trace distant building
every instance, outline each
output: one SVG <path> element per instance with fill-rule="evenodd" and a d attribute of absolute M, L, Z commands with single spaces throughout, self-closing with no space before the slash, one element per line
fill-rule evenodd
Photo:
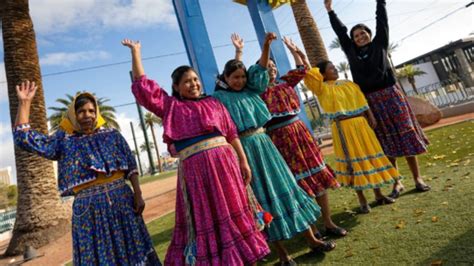
<path fill-rule="evenodd" d="M 474 36 L 470 36 L 453 42 L 434 50 L 414 58 L 396 66 L 396 70 L 408 64 L 417 65 L 425 63 L 431 63 L 435 73 L 440 81 L 451 79 L 455 76 L 460 78 L 469 87 L 474 87 L 474 71 L 473 73 L 474 65 Z"/>
<path fill-rule="evenodd" d="M 11 172 L 12 168 L 11 167 L 8 167 L 4 168 L 0 168 L 0 184 L 10 185 L 11 183 Z"/>
<path fill-rule="evenodd" d="M 395 68 L 400 69 L 407 65 L 411 65 L 425 72 L 427 74 L 414 77 L 418 93 L 438 106 L 443 106 L 470 101 L 474 96 L 474 34 L 468 37 L 455 41 L 429 52 L 397 65 Z M 402 86 L 408 95 L 415 95 L 411 86 L 405 77 L 400 80 Z"/>

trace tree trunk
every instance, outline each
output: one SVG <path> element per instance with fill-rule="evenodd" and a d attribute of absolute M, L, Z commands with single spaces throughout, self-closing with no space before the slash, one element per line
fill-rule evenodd
<path fill-rule="evenodd" d="M 154 127 L 153 124 L 150 124 L 150 126 L 154 143 L 157 156 L 158 162 L 159 171 L 160 173 L 163 172 L 161 160 L 159 150 L 154 131 Z"/>
<path fill-rule="evenodd" d="M 308 107 L 310 111 L 312 116 L 312 120 L 315 120 L 316 118 L 316 116 L 310 102 L 309 103 L 309 98 L 306 91 L 302 90 L 304 91 L 302 91 L 305 97 L 306 102 L 308 105 Z"/>
<path fill-rule="evenodd" d="M 297 0 L 299 1 L 292 2 L 291 6 L 298 29 L 301 38 L 306 52 L 311 65 L 315 66 L 319 62 L 323 60 L 328 60 L 328 57 L 324 43 L 318 28 L 315 21 L 307 5 L 306 0 Z"/>
<path fill-rule="evenodd" d="M 418 95 L 419 94 L 416 87 L 415 82 L 410 80 L 411 81 L 409 81 L 411 85 L 414 92 Z"/>
<path fill-rule="evenodd" d="M 15 154 L 17 174 L 18 194 L 17 214 L 12 237 L 5 255 L 14 255 L 22 253 L 27 245 L 37 248 L 47 244 L 55 239 L 64 235 L 70 228 L 69 218 L 70 214 L 65 206 L 60 201 L 52 162 L 15 147 Z M 11 121 L 14 125 L 18 104 L 15 85 L 26 79 L 36 82 L 38 90 L 32 102 L 30 120 L 32 128 L 46 134 L 48 133 L 47 126 L 46 112 L 35 35 L 29 12 L 28 0 L 6 0 L 2 20 L 2 27 L 4 50 L 4 58 L 8 89 Z"/>
<path fill-rule="evenodd" d="M 346 70 L 344 70 L 344 75 L 346 80 L 348 80 L 348 74 Z"/>

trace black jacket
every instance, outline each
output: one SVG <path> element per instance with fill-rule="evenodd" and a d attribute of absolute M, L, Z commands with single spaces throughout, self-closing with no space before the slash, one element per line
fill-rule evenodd
<path fill-rule="evenodd" d="M 348 59 L 354 82 L 360 86 L 364 94 L 366 94 L 392 86 L 397 82 L 389 62 L 387 51 L 389 44 L 389 34 L 388 19 L 385 4 L 385 0 L 377 0 L 376 17 L 376 33 L 371 43 L 366 46 L 358 49 L 355 44 L 351 39 L 348 33 L 347 27 L 340 21 L 334 11 L 329 12 L 329 16 L 332 27 L 339 39 L 342 48 Z"/>

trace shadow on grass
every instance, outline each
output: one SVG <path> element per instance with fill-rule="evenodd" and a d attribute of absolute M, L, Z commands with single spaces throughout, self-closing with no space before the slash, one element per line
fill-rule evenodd
<path fill-rule="evenodd" d="M 442 261 L 442 265 L 474 265 L 474 227 L 463 234 L 453 239 L 445 246 L 436 252 L 431 254 L 428 258 L 423 261 L 423 265 L 429 265 L 433 262 L 438 261 Z"/>
<path fill-rule="evenodd" d="M 363 214 L 358 214 L 359 208 L 354 208 L 350 211 L 345 211 L 337 213 L 336 213 L 331 216 L 333 221 L 339 226 L 345 229 L 350 233 L 351 229 L 358 225 L 360 223 L 358 220 L 357 216 Z M 331 238 L 337 238 L 339 237 L 335 237 L 331 236 Z"/>
<path fill-rule="evenodd" d="M 151 238 L 154 246 L 158 246 L 169 243 L 171 239 L 174 228 L 172 227 L 173 228 L 168 228 L 167 230 L 151 235 Z"/>

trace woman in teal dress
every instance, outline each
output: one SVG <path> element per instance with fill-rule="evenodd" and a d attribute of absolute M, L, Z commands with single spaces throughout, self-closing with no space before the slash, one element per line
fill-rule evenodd
<path fill-rule="evenodd" d="M 276 37 L 274 33 L 267 33 L 259 64 L 251 66 L 247 72 L 243 63 L 237 60 L 230 60 L 225 66 L 224 72 L 217 82 L 216 90 L 213 95 L 225 105 L 238 128 L 240 138 L 249 162 L 253 178 L 251 182 L 252 188 L 263 209 L 271 213 L 274 218 L 270 227 L 266 229 L 268 236 L 268 241 L 274 242 L 282 264 L 291 265 L 295 264 L 280 241 L 293 238 L 297 233 L 304 233 L 309 245 L 313 251 L 321 252 L 332 250 L 336 244 L 330 241 L 326 242 L 317 239 L 314 235 L 311 227 L 320 215 L 320 208 L 297 184 L 289 168 L 281 155 L 262 127 L 271 119 L 271 115 L 260 96 L 267 88 L 269 79 L 266 67 L 269 57 L 269 50 L 270 44 Z"/>

